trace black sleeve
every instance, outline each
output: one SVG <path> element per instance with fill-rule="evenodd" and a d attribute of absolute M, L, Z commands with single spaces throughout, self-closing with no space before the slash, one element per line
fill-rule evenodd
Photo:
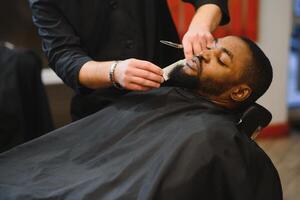
<path fill-rule="evenodd" d="M 221 9 L 222 13 L 222 18 L 220 24 L 220 25 L 224 25 L 230 22 L 230 17 L 228 7 L 228 1 L 226 0 L 183 0 L 184 2 L 188 2 L 192 4 L 197 8 L 201 7 L 202 5 L 209 4 L 214 4 L 218 6 Z"/>
<path fill-rule="evenodd" d="M 42 48 L 47 57 L 49 61 L 49 65 L 63 81 L 77 92 L 85 90 L 79 83 L 79 72 L 83 64 L 90 60 L 92 60 L 83 50 L 80 43 L 80 38 L 76 34 L 74 30 L 64 17 L 64 16 L 60 11 L 54 4 L 53 1 L 47 0 L 28 0 L 32 11 L 33 19 L 34 24 L 38 27 L 38 33 L 42 40 Z"/>

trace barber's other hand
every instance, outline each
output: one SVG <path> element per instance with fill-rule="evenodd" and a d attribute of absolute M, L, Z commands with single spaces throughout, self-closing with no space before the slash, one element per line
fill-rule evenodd
<path fill-rule="evenodd" d="M 159 88 L 161 84 L 164 80 L 162 74 L 163 76 L 163 72 L 162 69 L 155 65 L 150 62 L 136 59 L 128 59 L 123 61 L 119 62 L 115 70 L 114 75 L 115 81 L 121 85 L 124 88 L 128 90 L 142 91 L 146 91 L 155 88 Z"/>
<path fill-rule="evenodd" d="M 188 59 L 192 59 L 194 55 L 196 56 L 200 55 L 202 51 L 212 46 L 214 42 L 214 38 L 210 31 L 208 27 L 197 27 L 191 28 L 191 26 L 184 36 L 182 42 L 184 50 L 185 58 Z"/>

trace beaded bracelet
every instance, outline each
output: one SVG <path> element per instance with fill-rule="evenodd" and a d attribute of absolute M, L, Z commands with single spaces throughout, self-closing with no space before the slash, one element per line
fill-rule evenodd
<path fill-rule="evenodd" d="M 109 77 L 111 82 L 114 87 L 121 90 L 123 89 L 121 85 L 115 81 L 114 74 L 116 68 L 118 63 L 118 61 L 114 61 L 112 65 L 110 66 Z"/>

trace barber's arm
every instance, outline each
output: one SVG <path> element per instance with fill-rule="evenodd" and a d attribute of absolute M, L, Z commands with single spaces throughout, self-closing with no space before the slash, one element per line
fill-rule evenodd
<path fill-rule="evenodd" d="M 212 33 L 217 27 L 220 24 L 224 24 L 228 23 L 229 19 L 227 0 L 206 0 L 198 1 L 184 0 L 194 4 L 195 7 L 198 8 L 191 22 L 188 30 L 184 36 L 182 42 L 184 49 L 184 54 L 187 59 L 191 59 L 195 55 L 200 55 L 201 51 L 212 45 L 214 40 Z"/>
<path fill-rule="evenodd" d="M 49 65 L 64 82 L 78 93 L 91 91 L 89 89 L 105 88 L 112 86 L 111 78 L 109 76 L 110 71 L 113 61 L 103 62 L 97 62 L 92 59 L 88 55 L 83 49 L 80 40 L 82 39 L 75 33 L 74 29 L 60 9 L 58 9 L 54 2 L 50 0 L 29 0 L 29 3 L 32 10 L 33 20 L 34 24 L 38 27 L 38 33 L 42 39 L 43 49 L 49 61 Z M 149 62 L 134 59 L 130 59 L 118 63 L 113 74 L 115 82 L 119 84 L 124 88 L 130 90 L 146 90 L 159 87 L 163 80 L 162 71 L 159 67 Z"/>
<path fill-rule="evenodd" d="M 72 27 L 65 18 L 63 14 L 57 7 L 54 1 L 48 0 L 29 0 L 29 4 L 31 8 L 32 12 L 33 20 L 38 29 L 38 33 L 42 40 L 42 47 L 44 52 L 48 58 L 49 65 L 64 82 L 65 83 L 76 91 L 79 92 L 86 89 L 80 87 L 77 76 L 82 65 L 88 61 L 93 60 L 83 50 L 81 46 L 80 39 L 75 33 L 74 29 Z"/>
<path fill-rule="evenodd" d="M 164 82 L 162 69 L 155 65 L 147 61 L 140 60 L 136 59 L 128 59 L 123 61 L 118 62 L 114 71 L 110 71 L 115 61 L 99 62 L 94 61 L 90 61 L 84 64 L 80 71 L 79 75 L 79 79 L 80 83 L 84 86 L 92 89 L 103 88 L 112 86 L 112 80 L 123 88 L 129 90 L 142 91 L 146 91 L 155 88 L 159 88 L 161 83 Z"/>

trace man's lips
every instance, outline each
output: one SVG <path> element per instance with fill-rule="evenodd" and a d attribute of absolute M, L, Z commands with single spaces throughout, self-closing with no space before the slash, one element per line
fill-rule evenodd
<path fill-rule="evenodd" d="M 202 66 L 201 61 L 202 61 L 201 57 L 195 57 L 197 56 L 193 57 L 192 59 L 186 61 L 186 66 L 190 68 L 192 70 L 198 72 L 196 73 L 200 73 L 202 70 Z"/>

